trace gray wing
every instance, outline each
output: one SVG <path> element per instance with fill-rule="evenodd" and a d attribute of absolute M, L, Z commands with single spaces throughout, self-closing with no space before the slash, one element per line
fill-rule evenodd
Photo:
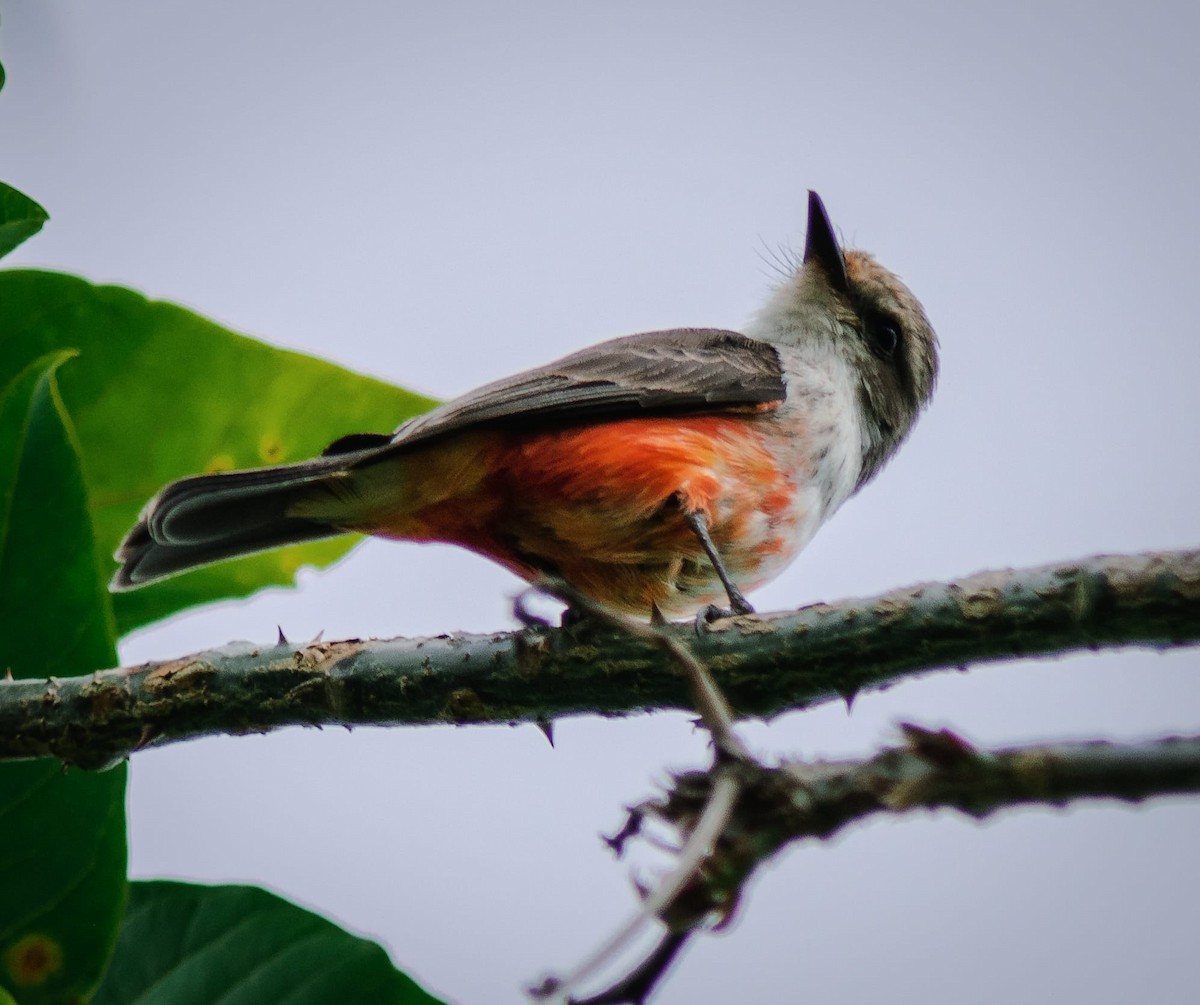
<path fill-rule="evenodd" d="M 402 425 L 380 453 L 473 426 L 512 427 L 705 411 L 782 401 L 786 391 L 782 363 L 773 345 L 730 331 L 715 329 L 675 329 L 627 336 L 592 346 L 547 365 L 482 387 Z"/>
<path fill-rule="evenodd" d="M 113 582 L 114 590 L 129 589 L 206 563 L 280 545 L 329 536 L 341 529 L 324 520 L 294 516 L 290 507 L 316 486 L 354 469 L 380 462 L 413 444 L 469 427 L 526 427 L 650 415 L 704 412 L 778 402 L 786 395 L 781 361 L 773 346 L 727 330 L 679 329 L 629 336 L 586 349 L 538 369 L 487 385 L 409 422 L 392 434 L 352 434 L 332 443 L 322 457 L 275 467 L 194 476 L 170 484 L 151 500 L 116 553 L 122 565 Z"/>

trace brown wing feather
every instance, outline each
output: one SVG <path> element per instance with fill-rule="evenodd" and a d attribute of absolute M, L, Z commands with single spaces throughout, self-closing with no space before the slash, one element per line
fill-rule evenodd
<path fill-rule="evenodd" d="M 592 346 L 547 365 L 481 387 L 399 427 L 388 445 L 380 448 L 365 462 L 421 441 L 472 426 L 495 425 L 538 425 L 550 422 L 577 422 L 679 412 L 711 411 L 783 400 L 786 391 L 781 361 L 773 345 L 730 331 L 715 329 L 675 329 L 628 336 Z"/>

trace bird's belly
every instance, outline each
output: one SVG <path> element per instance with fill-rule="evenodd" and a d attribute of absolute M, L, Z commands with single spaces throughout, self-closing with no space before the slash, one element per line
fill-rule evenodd
<path fill-rule="evenodd" d="M 724 589 L 698 538 L 683 518 L 684 508 L 705 515 L 714 544 L 738 586 L 747 591 L 777 575 L 814 531 L 820 516 L 797 471 L 793 447 L 767 412 L 679 418 L 640 418 L 545 432 L 476 434 L 456 448 L 474 454 L 468 489 L 459 494 L 441 489 L 438 500 L 415 512 L 395 536 L 452 541 L 489 556 L 531 582 L 546 573 L 561 576 L 576 589 L 611 608 L 646 617 L 654 604 L 668 617 L 689 616 L 710 603 L 725 603 Z"/>
<path fill-rule="evenodd" d="M 825 515 L 826 500 L 816 483 L 814 461 L 802 428 L 763 409 L 756 412 L 684 417 L 640 418 L 541 432 L 474 431 L 396 458 L 396 470 L 381 470 L 358 480 L 363 515 L 346 526 L 388 537 L 459 544 L 495 560 L 530 582 L 551 573 L 605 606 L 645 617 L 654 605 L 667 617 L 685 617 L 712 603 L 726 604 L 725 591 L 700 541 L 683 517 L 685 509 L 703 514 L 717 550 L 738 587 L 747 592 L 775 577 L 808 541 Z"/>

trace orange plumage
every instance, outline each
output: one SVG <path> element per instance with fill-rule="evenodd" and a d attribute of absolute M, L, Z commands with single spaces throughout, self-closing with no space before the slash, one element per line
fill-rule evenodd
<path fill-rule="evenodd" d="M 469 431 L 358 473 L 361 501 L 350 529 L 396 539 L 455 543 L 488 556 L 527 580 L 552 571 L 604 604 L 642 615 L 654 604 L 666 614 L 719 600 L 724 594 L 698 539 L 681 516 L 684 509 L 703 514 L 732 574 L 752 583 L 760 566 L 787 560 L 796 525 L 795 490 L 770 448 L 771 428 L 755 414 L 641 418 L 537 432 Z"/>

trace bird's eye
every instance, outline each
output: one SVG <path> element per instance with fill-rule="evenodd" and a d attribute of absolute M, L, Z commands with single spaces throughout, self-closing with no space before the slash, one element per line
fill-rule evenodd
<path fill-rule="evenodd" d="M 871 349 L 880 358 L 886 360 L 893 358 L 899 346 L 900 340 L 900 327 L 893 319 L 883 316 L 876 316 L 867 318 L 867 334 Z"/>

